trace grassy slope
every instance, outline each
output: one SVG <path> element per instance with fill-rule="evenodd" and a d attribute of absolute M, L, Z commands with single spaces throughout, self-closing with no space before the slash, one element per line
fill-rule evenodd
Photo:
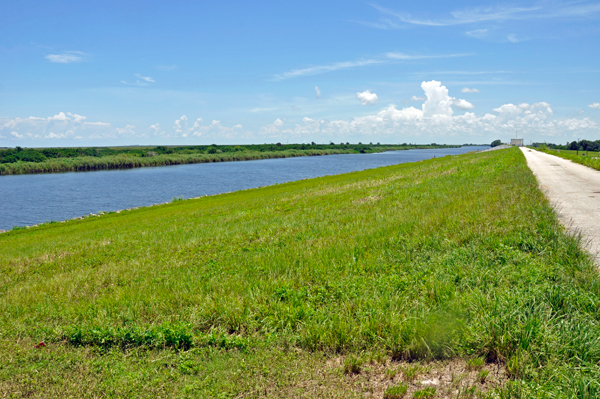
<path fill-rule="evenodd" d="M 571 150 L 556 150 L 544 148 L 534 148 L 536 150 L 567 159 L 572 161 L 592 168 L 600 171 L 600 155 L 598 152 L 586 151 L 580 151 L 578 156 L 577 151 Z"/>
<path fill-rule="evenodd" d="M 528 397 L 597 397 L 600 377 L 600 283 L 596 270 L 575 239 L 565 235 L 518 149 L 443 158 L 262 188 L 6 233 L 0 239 L 0 394 L 76 396 L 244 397 L 351 396 L 343 387 L 344 377 L 322 371 L 335 354 L 382 354 L 389 359 L 434 359 L 479 356 L 501 363 L 515 381 L 507 385 L 502 395 Z M 317 379 L 324 385 L 317 395 L 304 386 Z M 32 348 L 41 339 L 49 345 L 45 349 Z"/>

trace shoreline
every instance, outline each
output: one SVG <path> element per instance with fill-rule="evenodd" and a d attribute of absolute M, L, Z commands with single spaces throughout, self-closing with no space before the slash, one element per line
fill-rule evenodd
<path fill-rule="evenodd" d="M 0 163 L 0 176 L 15 175 L 95 171 L 129 169 L 177 165 L 224 162 L 231 162 L 311 156 L 369 153 L 380 153 L 390 151 L 399 151 L 417 149 L 461 148 L 461 145 L 438 145 L 434 146 L 426 145 L 404 146 L 382 145 L 380 146 L 371 146 L 367 151 L 347 148 L 291 149 L 279 151 L 248 151 L 213 153 L 200 153 L 184 154 L 180 153 L 156 155 L 148 157 L 136 156 L 125 153 L 100 157 L 91 156 L 67 158 L 54 158 L 40 162 L 30 162 Z"/>

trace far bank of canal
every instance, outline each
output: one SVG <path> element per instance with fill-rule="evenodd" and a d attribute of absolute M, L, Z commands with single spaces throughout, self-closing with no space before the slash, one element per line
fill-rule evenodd
<path fill-rule="evenodd" d="M 488 146 L 413 150 L 368 154 L 349 154 L 233 162 L 195 164 L 136 169 L 32 175 L 16 175 L 0 176 L 0 229 L 5 230 L 17 226 L 31 225 L 49 221 L 59 221 L 102 211 L 111 211 L 165 202 L 177 197 L 187 198 L 210 195 L 316 177 L 343 173 L 464 153 L 488 148 Z"/>

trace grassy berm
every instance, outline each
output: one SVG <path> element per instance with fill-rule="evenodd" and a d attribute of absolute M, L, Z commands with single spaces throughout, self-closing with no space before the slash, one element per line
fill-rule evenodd
<path fill-rule="evenodd" d="M 588 255 L 581 251 L 578 239 L 567 235 L 539 189 L 518 148 L 450 157 L 302 181 L 70 221 L 0 234 L 0 397 L 215 397 L 219 398 L 274 397 L 448 397 L 597 398 L 600 394 L 600 278 Z"/>

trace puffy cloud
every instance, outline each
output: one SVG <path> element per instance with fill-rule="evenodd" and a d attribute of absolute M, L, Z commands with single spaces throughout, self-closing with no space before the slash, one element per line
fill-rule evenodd
<path fill-rule="evenodd" d="M 454 99 L 452 103 L 454 106 L 462 110 L 469 110 L 475 108 L 475 106 L 469 102 L 463 99 Z"/>
<path fill-rule="evenodd" d="M 477 89 L 475 88 L 468 88 L 466 87 L 461 90 L 462 93 L 479 93 L 481 92 Z"/>
<path fill-rule="evenodd" d="M 588 105 L 588 107 L 595 109 L 600 109 L 600 103 L 596 102 L 593 103 Z"/>
<path fill-rule="evenodd" d="M 127 125 L 123 128 L 115 128 L 115 129 L 120 136 L 127 137 L 131 137 L 135 136 L 135 126 L 133 125 Z"/>
<path fill-rule="evenodd" d="M 37 140 L 42 139 L 74 139 L 117 138 L 123 135 L 131 136 L 136 134 L 133 131 L 134 126 L 128 125 L 124 128 L 115 128 L 110 123 L 98 121 L 92 122 L 86 121 L 88 117 L 68 112 L 59 112 L 58 114 L 44 118 L 39 117 L 17 118 L 0 118 L 0 136 L 4 136 L 2 133 L 10 134 L 13 138 Z"/>
<path fill-rule="evenodd" d="M 320 99 L 321 97 L 321 91 L 318 86 L 315 86 L 315 90 L 317 99 Z"/>
<path fill-rule="evenodd" d="M 427 99 L 426 100 L 422 107 L 424 116 L 442 115 L 446 116 L 450 116 L 454 113 L 451 107 L 454 99 L 448 95 L 448 89 L 439 82 L 434 80 L 427 82 L 422 82 L 421 87 L 424 91 Z"/>
<path fill-rule="evenodd" d="M 425 101 L 420 109 L 415 107 L 399 108 L 392 104 L 371 115 L 356 117 L 350 120 L 335 120 L 331 121 L 304 117 L 300 123 L 290 124 L 273 123 L 262 128 L 260 134 L 273 138 L 285 137 L 301 141 L 308 139 L 345 140 L 350 137 L 356 137 L 364 140 L 364 136 L 388 137 L 393 141 L 426 136 L 433 140 L 443 140 L 448 137 L 461 137 L 470 136 L 479 137 L 485 140 L 491 136 L 505 136 L 514 134 L 514 130 L 518 129 L 521 134 L 531 137 L 549 136 L 554 137 L 563 136 L 573 131 L 588 131 L 591 135 L 600 133 L 597 123 L 588 118 L 560 120 L 553 119 L 553 112 L 550 104 L 543 102 L 531 104 L 523 103 L 518 105 L 506 104 L 494 109 L 495 113 L 480 115 L 467 111 L 462 115 L 454 115 L 453 107 L 465 110 L 472 109 L 474 105 L 464 100 L 451 97 L 446 87 L 435 81 L 423 82 L 421 86 L 425 94 Z"/>
<path fill-rule="evenodd" d="M 183 116 L 175 121 L 174 126 L 175 135 L 178 136 L 185 137 L 183 138 L 188 137 L 187 120 L 187 118 L 184 114 Z"/>
<path fill-rule="evenodd" d="M 376 101 L 378 101 L 378 97 L 375 93 L 371 93 L 368 89 L 363 92 L 357 92 L 356 95 L 357 99 L 364 105 L 371 105 L 375 104 Z"/>

